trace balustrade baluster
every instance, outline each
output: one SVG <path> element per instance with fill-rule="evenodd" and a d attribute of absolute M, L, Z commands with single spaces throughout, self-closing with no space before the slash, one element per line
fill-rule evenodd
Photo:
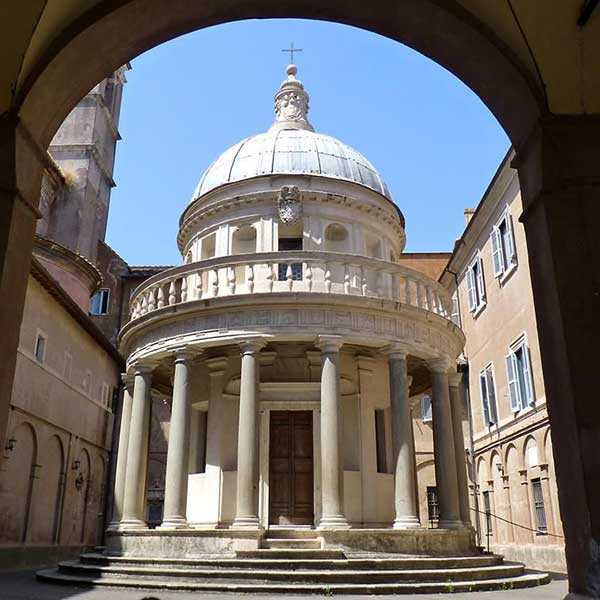
<path fill-rule="evenodd" d="M 324 276 L 325 284 L 325 289 L 326 293 L 331 293 L 331 273 L 329 265 L 329 263 L 325 263 L 325 272 Z"/>
<path fill-rule="evenodd" d="M 168 301 L 169 305 L 174 305 L 176 301 L 176 291 L 175 282 L 173 279 L 170 283 L 169 287 L 168 296 Z"/>
<path fill-rule="evenodd" d="M 423 308 L 423 295 L 422 284 L 417 280 L 415 281 L 416 289 L 416 304 L 419 308 Z"/>
<path fill-rule="evenodd" d="M 147 298 L 145 294 L 142 296 L 141 307 L 141 314 L 144 315 L 147 313 Z"/>
<path fill-rule="evenodd" d="M 293 286 L 293 275 L 292 268 L 291 264 L 288 264 L 286 270 L 286 278 L 288 289 L 291 293 Z"/>
<path fill-rule="evenodd" d="M 230 292 L 231 295 L 234 295 L 236 290 L 236 274 L 235 267 L 229 267 L 228 272 L 228 280 Z"/>
<path fill-rule="evenodd" d="M 196 299 L 201 299 L 203 294 L 203 275 L 201 271 L 196 272 Z"/>
<path fill-rule="evenodd" d="M 349 294 L 351 285 L 350 266 L 346 263 L 344 263 L 344 292 L 345 294 Z"/>
<path fill-rule="evenodd" d="M 375 272 L 376 289 L 376 293 L 378 297 L 382 297 L 383 295 L 383 278 L 381 270 L 377 269 Z"/>
<path fill-rule="evenodd" d="M 361 266 L 361 292 L 362 296 L 366 296 L 367 295 L 368 285 L 367 274 L 365 266 Z"/>
<path fill-rule="evenodd" d="M 304 275 L 306 284 L 306 288 L 308 292 L 312 292 L 312 269 L 310 263 L 305 263 L 305 273 Z"/>
<path fill-rule="evenodd" d="M 181 302 L 186 302 L 187 300 L 187 278 L 185 275 L 182 279 L 181 286 L 181 292 L 180 296 L 181 298 Z"/>
<path fill-rule="evenodd" d="M 405 287 L 404 289 L 405 295 L 405 303 L 408 305 L 412 304 L 411 283 L 411 279 L 407 276 L 403 278 Z"/>
<path fill-rule="evenodd" d="M 161 283 L 158 287 L 157 298 L 158 296 L 158 305 L 157 303 L 158 308 L 163 308 L 165 305 L 164 288 L 162 284 Z"/>
<path fill-rule="evenodd" d="M 426 285 L 425 288 L 425 295 L 426 301 L 427 307 L 426 305 L 427 310 L 432 311 L 433 311 L 432 296 L 432 291 L 430 286 Z"/>
<path fill-rule="evenodd" d="M 217 297 L 219 292 L 219 272 L 217 268 L 212 268 L 211 270 L 212 276 L 211 287 L 211 291 L 212 297 Z"/>
<path fill-rule="evenodd" d="M 274 272 L 275 266 L 273 263 L 269 263 L 268 265 L 267 263 L 267 287 L 269 292 L 273 292 L 273 286 Z"/>
<path fill-rule="evenodd" d="M 247 284 L 249 294 L 253 293 L 254 287 L 254 264 L 249 264 L 247 270 Z"/>
<path fill-rule="evenodd" d="M 151 288 L 148 293 L 148 312 L 154 311 L 155 309 L 155 295 L 154 288 Z"/>
<path fill-rule="evenodd" d="M 392 287 L 390 295 L 391 299 L 398 302 L 400 301 L 401 294 L 400 289 L 400 275 L 396 272 L 391 273 L 391 287 Z"/>

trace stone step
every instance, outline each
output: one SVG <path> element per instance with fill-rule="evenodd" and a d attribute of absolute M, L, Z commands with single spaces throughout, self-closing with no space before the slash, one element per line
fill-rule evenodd
<path fill-rule="evenodd" d="M 294 529 L 282 527 L 276 527 L 274 528 L 269 528 L 266 532 L 267 537 L 270 539 L 278 538 L 293 539 L 316 539 L 320 535 L 318 531 L 309 527 L 303 528 L 294 528 Z"/>
<path fill-rule="evenodd" d="M 547 574 L 527 573 L 513 577 L 492 579 L 434 582 L 354 583 L 332 583 L 327 585 L 307 583 L 273 582 L 244 582 L 176 580 L 170 577 L 153 580 L 141 577 L 108 577 L 97 578 L 84 575 L 75 575 L 62 573 L 53 568 L 37 572 L 38 580 L 53 583 L 86 586 L 100 585 L 113 587 L 157 589 L 179 591 L 193 591 L 279 594 L 286 593 L 321 594 L 389 594 L 448 593 L 516 589 L 535 586 L 547 583 L 551 580 Z"/>
<path fill-rule="evenodd" d="M 308 549 L 286 548 L 262 548 L 255 550 L 246 550 L 236 551 L 236 558 L 257 558 L 294 560 L 309 559 L 315 560 L 343 558 L 347 558 L 341 549 Z"/>
<path fill-rule="evenodd" d="M 522 564 L 505 564 L 478 568 L 381 570 L 328 570 L 320 568 L 299 570 L 293 569 L 279 569 L 275 570 L 260 568 L 243 569 L 162 567 L 144 567 L 127 565 L 115 566 L 86 565 L 76 561 L 66 561 L 59 564 L 59 574 L 88 577 L 96 580 L 122 578 L 128 579 L 132 577 L 152 581 L 169 579 L 185 580 L 189 579 L 198 582 L 209 582 L 219 579 L 241 582 L 250 580 L 256 583 L 267 582 L 309 583 L 325 585 L 338 584 L 365 584 L 407 582 L 441 582 L 470 580 L 474 581 L 481 580 L 518 577 L 525 572 Z"/>
<path fill-rule="evenodd" d="M 351 556 L 327 559 L 297 559 L 293 561 L 293 569 L 314 569 L 317 561 L 319 568 L 327 570 L 363 570 L 368 569 L 377 570 L 392 569 L 399 570 L 412 569 L 475 568 L 502 564 L 503 558 L 499 555 L 481 555 L 469 557 L 379 557 L 355 558 Z M 107 556 L 103 554 L 87 553 L 80 557 L 81 563 L 103 566 L 122 565 L 149 567 L 169 566 L 218 568 L 227 569 L 245 568 L 284 569 L 289 568 L 290 562 L 288 558 L 235 558 L 231 557 L 205 558 L 164 558 Z"/>
<path fill-rule="evenodd" d="M 313 539 L 294 538 L 290 539 L 286 538 L 273 538 L 269 537 L 262 540 L 261 547 L 267 549 L 322 549 L 322 540 L 317 538 Z"/>

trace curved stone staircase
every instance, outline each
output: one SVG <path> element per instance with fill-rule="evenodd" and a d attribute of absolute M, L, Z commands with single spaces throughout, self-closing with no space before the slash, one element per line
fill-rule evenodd
<path fill-rule="evenodd" d="M 286 537 L 285 533 L 270 533 L 260 549 L 240 551 L 229 557 L 199 558 L 155 558 L 111 556 L 99 553 L 83 554 L 78 561 L 62 561 L 57 568 L 37 572 L 38 580 L 52 583 L 193 591 L 276 593 L 365 594 L 403 594 L 481 591 L 530 587 L 549 582 L 548 574 L 526 572 L 522 564 L 505 562 L 501 556 L 485 554 L 465 557 L 424 557 L 372 554 L 367 555 L 347 554 L 337 549 L 323 549 L 317 531 L 299 538 Z"/>

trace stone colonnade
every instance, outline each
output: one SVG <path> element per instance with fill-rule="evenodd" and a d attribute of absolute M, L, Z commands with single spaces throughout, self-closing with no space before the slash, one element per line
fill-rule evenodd
<path fill-rule="evenodd" d="M 459 387 L 461 377 L 448 359 L 435 359 L 427 363 L 432 376 L 432 400 L 435 468 L 441 528 L 453 529 L 471 526 Z M 113 519 L 109 529 L 120 530 L 145 528 L 145 485 L 148 462 L 152 368 L 152 363 L 135 364 L 133 376 L 124 376 L 125 389 L 116 468 Z M 321 477 L 322 505 L 321 528 L 349 528 L 344 514 L 343 463 L 339 354 L 344 338 L 334 335 L 320 335 L 315 343 L 321 350 Z M 258 432 L 260 351 L 266 342 L 259 338 L 240 342 L 241 363 L 240 400 L 238 435 L 236 512 L 232 528 L 259 528 L 258 487 Z M 393 345 L 388 351 L 391 403 L 393 457 L 395 478 L 395 529 L 419 528 L 415 452 L 409 394 L 411 380 L 407 368 L 407 350 Z M 175 351 L 172 413 L 167 458 L 163 529 L 179 529 L 188 527 L 187 518 L 188 451 L 190 439 L 191 399 L 190 388 L 192 352 L 183 349 Z"/>

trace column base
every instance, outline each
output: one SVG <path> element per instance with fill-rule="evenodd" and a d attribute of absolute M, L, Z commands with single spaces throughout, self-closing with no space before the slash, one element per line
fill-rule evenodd
<path fill-rule="evenodd" d="M 464 523 L 459 520 L 440 520 L 438 524 L 438 528 L 445 529 L 464 529 L 465 527 Z"/>
<path fill-rule="evenodd" d="M 393 529 L 413 529 L 422 528 L 421 524 L 419 520 L 416 516 L 408 517 L 400 517 L 396 518 L 393 524 Z"/>
<path fill-rule="evenodd" d="M 118 531 L 120 527 L 120 521 L 111 521 L 106 530 L 107 532 L 111 532 Z"/>
<path fill-rule="evenodd" d="M 187 521 L 184 517 L 168 517 L 164 518 L 162 524 L 157 529 L 165 530 L 186 529 L 190 527 Z"/>
<path fill-rule="evenodd" d="M 318 529 L 330 529 L 334 528 L 339 529 L 349 529 L 351 528 L 346 519 L 343 515 L 331 515 L 322 517 L 319 523 Z"/>
<path fill-rule="evenodd" d="M 135 519 L 122 519 L 118 525 L 117 531 L 133 530 L 142 529 L 148 529 L 147 523 L 141 520 Z"/>
<path fill-rule="evenodd" d="M 231 525 L 231 528 L 238 529 L 260 529 L 260 523 L 258 517 L 254 516 L 243 516 L 241 517 L 236 517 Z"/>

